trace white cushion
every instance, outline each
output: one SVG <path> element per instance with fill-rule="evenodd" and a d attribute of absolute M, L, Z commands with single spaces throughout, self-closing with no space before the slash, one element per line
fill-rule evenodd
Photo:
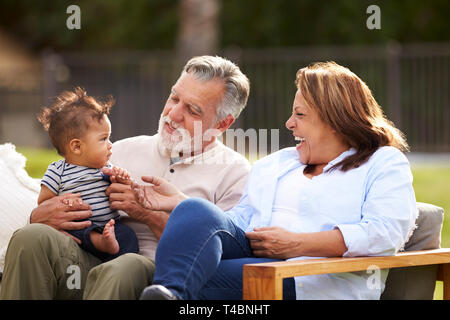
<path fill-rule="evenodd" d="M 4 258 L 9 241 L 14 231 L 22 227 L 27 223 L 30 213 L 37 205 L 37 200 L 40 188 L 39 181 L 30 177 L 25 170 L 26 157 L 16 152 L 14 145 L 7 143 L 0 145 L 0 241 L 0 272 L 3 272 L 4 262 Z"/>

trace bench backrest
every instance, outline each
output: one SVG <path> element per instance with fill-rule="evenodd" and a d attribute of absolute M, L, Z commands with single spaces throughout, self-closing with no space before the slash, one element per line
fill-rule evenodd
<path fill-rule="evenodd" d="M 427 266 L 419 266 L 404 268 L 396 268 L 389 271 L 385 289 L 381 297 L 382 300 L 429 300 L 433 299 L 438 268 L 437 264 Z M 441 233 L 444 216 L 444 210 L 437 206 L 425 203 L 417 202 L 418 213 L 418 217 L 416 221 L 416 228 L 405 246 L 405 251 L 411 251 L 432 249 L 436 249 L 440 248 L 441 240 Z"/>

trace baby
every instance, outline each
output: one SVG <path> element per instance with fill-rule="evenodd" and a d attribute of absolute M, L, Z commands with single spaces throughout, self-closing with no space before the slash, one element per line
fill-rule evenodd
<path fill-rule="evenodd" d="M 139 253 L 138 241 L 133 229 L 119 222 L 119 213 L 110 209 L 109 199 L 105 192 L 111 182 L 108 176 L 102 172 L 102 168 L 106 166 L 112 168 L 116 180 L 121 183 L 131 184 L 130 176 L 126 170 L 112 166 L 107 162 L 110 158 L 112 145 L 109 139 L 111 134 L 111 124 L 108 117 L 111 108 L 114 102 L 111 98 L 106 103 L 99 102 L 92 97 L 88 96 L 84 90 L 78 87 L 74 92 L 65 92 L 58 96 L 55 103 L 50 107 L 41 109 L 38 119 L 49 134 L 52 144 L 64 159 L 50 164 L 41 182 L 41 189 L 38 199 L 38 204 L 54 196 L 69 193 L 80 193 L 82 200 L 90 205 L 92 211 L 91 226 L 85 229 L 66 231 L 75 237 L 81 240 L 81 247 L 104 261 L 110 260 L 122 254 L 130 252 Z"/>

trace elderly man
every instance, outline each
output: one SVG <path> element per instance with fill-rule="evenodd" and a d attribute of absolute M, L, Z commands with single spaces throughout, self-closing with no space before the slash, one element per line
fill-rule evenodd
<path fill-rule="evenodd" d="M 202 56 L 191 59 L 185 66 L 179 78 L 173 87 L 160 118 L 158 133 L 153 136 L 139 136 L 117 141 L 113 145 L 111 162 L 128 170 L 133 178 L 138 182 L 142 176 L 160 176 L 170 181 L 187 195 L 201 197 L 214 203 L 224 210 L 232 208 L 242 195 L 250 168 L 248 161 L 242 156 L 222 144 L 217 137 L 231 126 L 246 104 L 249 92 L 249 81 L 236 65 L 220 57 Z M 144 288 L 151 283 L 154 267 L 153 261 L 158 240 L 163 231 L 170 213 L 146 209 L 136 202 L 129 185 L 115 183 L 112 176 L 113 182 L 107 191 L 112 209 L 120 210 L 124 222 L 134 229 L 139 240 L 140 254 L 126 254 L 105 263 L 80 248 L 75 239 L 69 237 L 63 230 L 84 228 L 90 221 L 76 221 L 87 218 L 92 214 L 88 206 L 80 201 L 62 200 L 63 196 L 53 198 L 43 203 L 32 212 L 29 225 L 16 232 L 11 239 L 6 258 L 1 294 L 1 299 L 133 299 L 137 299 Z M 71 195 L 68 200 L 78 200 L 77 195 Z"/>

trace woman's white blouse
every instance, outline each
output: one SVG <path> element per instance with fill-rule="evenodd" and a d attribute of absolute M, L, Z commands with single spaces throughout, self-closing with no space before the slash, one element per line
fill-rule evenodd
<path fill-rule="evenodd" d="M 294 232 L 302 233 L 332 230 L 339 227 L 347 247 L 346 257 L 392 255 L 402 248 L 414 228 L 417 215 L 416 202 L 412 184 L 412 176 L 408 160 L 399 150 L 393 147 L 382 147 L 377 150 L 366 163 L 357 168 L 344 172 L 337 169 L 329 172 L 324 172 L 330 167 L 356 151 L 352 148 L 343 153 L 326 166 L 323 174 L 309 179 L 303 175 L 304 164 L 300 162 L 295 148 L 283 149 L 258 161 L 253 165 L 245 191 L 238 204 L 227 212 L 241 229 L 249 231 L 256 227 L 277 225 Z M 296 277 L 296 285 L 297 299 L 379 299 L 387 276 L 387 270 L 369 270 L 365 272 L 359 272 Z M 293 259 L 309 259 L 318 257 L 299 257 Z"/>
<path fill-rule="evenodd" d="M 301 232 L 301 216 L 299 210 L 301 201 L 306 200 L 305 196 L 306 190 L 305 190 L 312 181 L 303 174 L 303 170 L 307 166 L 302 166 L 290 171 L 280 178 L 273 202 L 270 226 L 277 226 L 295 232 Z"/>

